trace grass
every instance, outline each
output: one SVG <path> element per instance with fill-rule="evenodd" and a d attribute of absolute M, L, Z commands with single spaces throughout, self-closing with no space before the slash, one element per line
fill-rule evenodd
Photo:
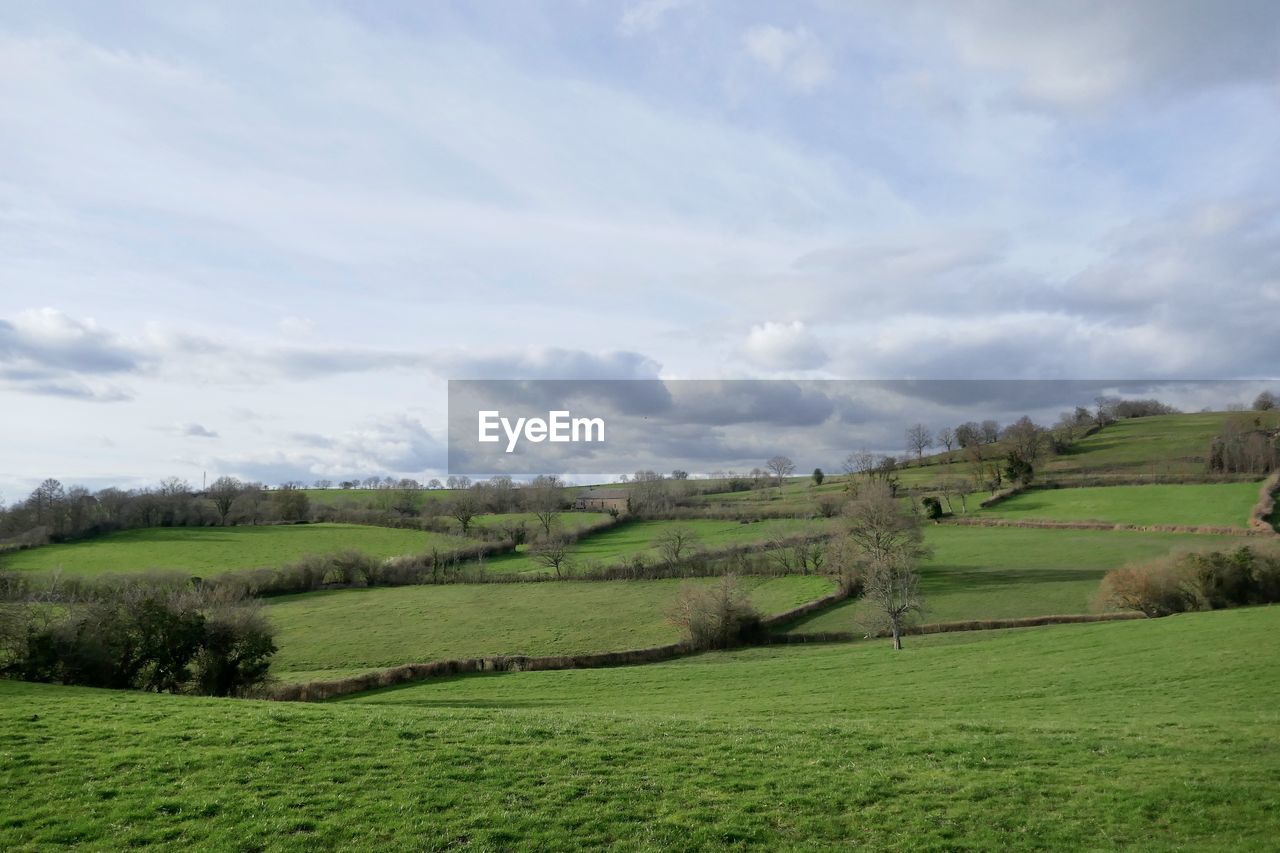
<path fill-rule="evenodd" d="M 926 528 L 926 541 L 934 553 L 921 567 L 921 590 L 927 607 L 923 619 L 929 622 L 1003 618 L 1089 612 L 1101 578 L 1109 569 L 1183 549 L 1222 548 L 1245 539 L 1226 536 L 1151 532 L 962 527 L 945 525 Z M 793 632 L 858 630 L 867 604 L 852 600 L 791 626 Z"/>
<path fill-rule="evenodd" d="M 533 512 L 488 514 L 475 517 L 472 522 L 472 528 L 497 528 L 514 526 L 524 523 L 530 535 L 540 534 L 542 530 L 541 523 Z M 608 523 L 611 519 L 607 513 L 597 512 L 564 512 L 557 516 L 552 529 L 557 532 L 572 534 L 594 525 Z"/>
<path fill-rule="evenodd" d="M 1021 520 L 1096 521 L 1142 525 L 1187 525 L 1226 526 L 1244 528 L 1259 491 L 1259 483 L 1228 483 L 1220 484 L 1153 485 L 1071 488 L 1051 490 L 1031 490 L 986 509 L 970 512 L 973 517 L 995 517 Z"/>
<path fill-rule="evenodd" d="M 149 845 L 203 849 L 403 848 L 554 849 L 615 846 L 625 849 L 824 848 L 919 849 L 1273 848 L 1280 805 L 1280 751 L 1277 747 L 1280 608 L 1184 615 L 1162 620 L 915 638 L 897 655 L 880 644 L 755 649 L 642 667 L 473 677 L 417 685 L 324 705 L 287 705 L 0 683 L 0 786 L 6 793 L 0 848 L 78 844 L 94 850 Z"/>
<path fill-rule="evenodd" d="M 69 574 L 121 573 L 160 569 L 188 571 L 205 576 L 231 570 L 279 566 L 309 554 L 326 554 L 349 548 L 383 558 L 433 549 L 448 551 L 467 543 L 467 539 L 436 533 L 346 524 L 313 524 L 299 525 L 241 526 L 222 528 L 153 528 L 122 531 L 80 542 L 43 546 L 0 557 L 0 568 L 38 572 L 60 570 Z"/>
<path fill-rule="evenodd" d="M 266 610 L 278 630 L 276 641 L 280 648 L 272 672 L 283 681 L 299 681 L 336 678 L 405 663 L 504 654 L 553 655 L 619 650 L 659 645 L 679 639 L 678 631 L 666 622 L 665 610 L 684 581 L 576 582 L 426 586 L 319 592 L 273 599 Z M 830 593 L 834 587 L 830 580 L 813 575 L 772 578 L 743 578 L 755 604 L 766 614 L 778 613 Z"/>
<path fill-rule="evenodd" d="M 610 565 L 641 554 L 652 561 L 659 556 L 654 543 L 663 532 L 678 527 L 693 531 L 700 547 L 711 550 L 740 545 L 763 543 L 775 537 L 787 537 L 809 531 L 816 532 L 831 528 L 835 521 L 799 519 L 768 519 L 745 523 L 735 520 L 689 519 L 676 521 L 638 521 L 628 522 L 584 538 L 574 545 L 572 551 L 573 562 L 579 566 L 590 564 Z M 514 553 L 499 555 L 486 560 L 487 570 L 503 573 L 545 572 L 544 568 L 527 555 L 527 547 Z"/>

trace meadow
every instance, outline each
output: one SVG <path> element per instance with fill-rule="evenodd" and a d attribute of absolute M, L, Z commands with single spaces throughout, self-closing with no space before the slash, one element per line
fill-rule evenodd
<path fill-rule="evenodd" d="M 472 543 L 460 537 L 438 533 L 358 525 L 320 523 L 316 524 L 181 528 L 150 528 L 121 531 L 78 542 L 43 546 L 0 556 L 0 568 L 19 571 L 47 572 L 56 570 L 75 575 L 140 572 L 154 569 L 187 571 L 204 577 L 232 570 L 279 566 L 308 555 L 326 554 L 351 549 L 381 558 L 435 550 L 446 552 Z"/>
<path fill-rule="evenodd" d="M 1110 569 L 1180 550 L 1203 550 L 1247 543 L 1247 538 L 1204 534 L 1152 532 L 969 527 L 936 525 L 926 528 L 925 539 L 933 554 L 920 565 L 921 589 L 925 604 L 924 622 L 936 622 L 1090 612 L 1101 577 Z M 855 631 L 865 622 L 866 602 L 848 601 L 791 626 L 793 632 L 830 631 Z"/>
<path fill-rule="evenodd" d="M 0 847 L 10 849 L 67 843 L 103 850 L 148 844 L 179 848 L 451 847 L 543 849 L 613 846 L 631 849 L 815 848 L 1016 849 L 1148 848 L 1257 849 L 1273 847 L 1280 799 L 1276 696 L 1280 691 L 1280 609 L 1259 608 L 1129 622 L 910 638 L 901 654 L 876 643 L 760 648 L 640 667 L 467 677 L 420 684 L 322 705 L 201 699 L 0 682 L 0 785 L 6 793 Z"/>
<path fill-rule="evenodd" d="M 1030 520 L 1119 523 L 1141 525 L 1215 526 L 1245 528 L 1251 509 L 1258 498 L 1259 484 L 1255 482 L 1237 483 L 1092 487 L 1030 490 L 985 509 L 973 509 L 971 516 Z"/>
<path fill-rule="evenodd" d="M 521 654 L 535 656 L 621 650 L 659 645 L 679 640 L 679 632 L 666 619 L 667 609 L 684 583 L 709 584 L 711 578 L 692 581 L 674 580 L 453 585 L 363 589 L 320 592 L 271 599 L 266 612 L 277 629 L 278 652 L 272 666 L 273 675 L 284 682 L 332 679 L 405 663 L 496 655 Z M 766 615 L 782 612 L 833 592 L 834 582 L 819 576 L 742 579 L 755 605 Z"/>
<path fill-rule="evenodd" d="M 735 520 L 693 518 L 674 521 L 629 521 L 585 538 L 574 544 L 571 551 L 573 563 L 579 567 L 592 564 L 604 566 L 612 565 L 640 555 L 651 562 L 658 559 L 660 553 L 655 543 L 664 532 L 677 528 L 692 532 L 700 549 L 713 550 L 742 545 L 763 544 L 774 538 L 783 538 L 808 533 L 821 533 L 834 530 L 835 520 L 785 519 L 768 519 L 746 522 Z M 512 553 L 497 555 L 485 560 L 486 570 L 499 573 L 546 573 L 546 569 L 529 556 L 527 546 Z"/>

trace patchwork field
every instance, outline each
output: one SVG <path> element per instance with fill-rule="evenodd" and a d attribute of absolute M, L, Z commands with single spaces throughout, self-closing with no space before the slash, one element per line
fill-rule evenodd
<path fill-rule="evenodd" d="M 573 546 L 572 559 L 577 566 L 590 564 L 611 565 L 640 554 L 652 560 L 660 554 L 654 544 L 664 532 L 677 527 L 690 531 L 696 536 L 698 545 L 707 550 L 767 542 L 776 537 L 787 537 L 808 532 L 817 533 L 834 529 L 835 520 L 783 519 L 768 519 L 745 523 L 735 520 L 689 519 L 676 521 L 639 521 L 625 523 L 583 539 Z M 501 573 L 546 572 L 527 554 L 527 547 L 514 553 L 499 555 L 485 561 L 488 570 Z"/>
<path fill-rule="evenodd" d="M 986 509 L 976 509 L 969 514 L 975 517 L 993 517 L 1019 520 L 1094 521 L 1140 525 L 1201 525 L 1245 528 L 1251 508 L 1258 498 L 1259 482 L 1241 483 L 1127 486 L 1045 489 L 1028 491 Z"/>
<path fill-rule="evenodd" d="M 758 648 L 643 667 L 471 677 L 407 687 L 325 705 L 292 705 L 149 695 L 0 682 L 0 786 L 7 793 L 0 848 L 74 844 L 100 849 L 155 844 L 193 848 L 401 846 L 543 849 L 611 845 L 629 848 L 803 847 L 1069 849 L 1108 847 L 1258 849 L 1273 847 L 1280 796 L 1275 697 L 1280 691 L 1280 609 L 1260 608 L 1132 622 L 913 638 L 901 654 L 879 644 Z"/>
<path fill-rule="evenodd" d="M 683 583 L 707 584 L 712 580 L 678 580 L 455 585 L 388 588 L 313 593 L 272 599 L 266 611 L 277 628 L 278 652 L 271 671 L 285 682 L 336 678 L 405 663 L 504 654 L 553 655 L 639 648 L 678 641 L 678 631 L 666 621 L 666 611 Z M 825 577 L 789 576 L 776 578 L 747 578 L 742 581 L 758 608 L 766 614 L 779 613 L 830 593 L 835 585 Z"/>
<path fill-rule="evenodd" d="M 43 546 L 0 557 L 0 568 L 22 571 L 60 571 L 70 574 L 122 573 L 161 569 L 187 571 L 207 576 L 225 571 L 263 567 L 276 567 L 307 555 L 331 553 L 351 548 L 380 558 L 439 549 L 442 553 L 470 543 L 466 539 L 444 534 L 358 525 L 332 524 L 302 525 L 240 526 L 221 528 L 152 528 L 121 531 L 81 542 Z"/>
<path fill-rule="evenodd" d="M 925 601 L 924 621 L 932 622 L 1078 613 L 1088 612 L 1102 576 L 1111 569 L 1178 550 L 1217 548 L 1248 541 L 1243 537 L 1177 533 L 965 527 L 941 525 L 926 528 L 926 542 L 934 551 L 921 568 L 921 588 Z M 857 630 L 866 604 L 851 600 L 790 627 L 795 632 Z"/>

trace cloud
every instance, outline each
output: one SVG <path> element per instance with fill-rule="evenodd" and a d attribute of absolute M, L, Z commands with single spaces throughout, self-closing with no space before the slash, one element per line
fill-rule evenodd
<path fill-rule="evenodd" d="M 805 370 L 819 368 L 828 363 L 828 355 L 802 321 L 797 320 L 787 323 L 769 321 L 751 328 L 744 346 L 744 354 L 755 365 L 770 370 Z"/>
<path fill-rule="evenodd" d="M 595 353 L 554 347 L 532 347 L 521 351 L 488 354 L 471 351 L 453 351 L 434 355 L 431 359 L 436 373 L 442 377 L 456 379 L 649 379 L 657 377 L 661 366 L 643 354 L 629 351 L 616 351 Z"/>
<path fill-rule="evenodd" d="M 618 29 L 621 34 L 628 37 L 647 34 L 655 31 L 661 27 L 664 21 L 671 13 L 689 5 L 693 0 L 642 0 L 631 4 L 625 9 L 618 25 Z"/>
<path fill-rule="evenodd" d="M 0 378 L 12 389 L 34 394 L 102 402 L 112 402 L 130 399 L 131 395 L 125 390 L 113 384 L 103 382 L 101 377 L 133 372 L 145 365 L 143 354 L 101 327 L 91 319 L 77 320 L 52 307 L 19 313 L 13 320 L 0 319 Z"/>
<path fill-rule="evenodd" d="M 176 434 L 187 437 L 210 438 L 219 438 L 219 433 L 197 423 L 179 424 L 175 429 Z"/>
<path fill-rule="evenodd" d="M 1226 0 L 1210 4 L 1189 0 L 1132 0 L 1123 4 L 1098 0 L 1063 4 L 1022 2 L 1018 0 L 974 0 L 927 7 L 931 16 L 937 16 L 964 63 L 1012 75 L 1016 95 L 1028 104 L 1057 109 L 1076 110 L 1102 108 L 1134 95 L 1158 98 L 1234 84 L 1274 86 L 1280 70 L 1280 6 L 1270 0 Z"/>
<path fill-rule="evenodd" d="M 796 91 L 807 94 L 811 93 L 826 83 L 831 78 L 831 67 L 822 44 L 806 27 L 798 26 L 789 30 L 770 25 L 759 25 L 749 28 L 743 35 L 742 43 L 748 55 L 774 72 Z"/>

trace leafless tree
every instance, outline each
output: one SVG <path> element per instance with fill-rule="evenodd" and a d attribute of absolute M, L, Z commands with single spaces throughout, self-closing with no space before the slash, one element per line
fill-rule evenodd
<path fill-rule="evenodd" d="M 780 455 L 770 458 L 766 463 L 766 469 L 776 480 L 780 489 L 786 478 L 795 472 L 795 465 L 790 458 Z"/>
<path fill-rule="evenodd" d="M 476 495 L 469 490 L 461 490 L 449 503 L 448 512 L 451 517 L 458 521 L 462 534 L 467 534 L 474 518 L 479 512 L 480 507 Z"/>
<path fill-rule="evenodd" d="M 998 441 L 1001 430 L 997 421 L 990 419 L 981 422 L 981 437 L 983 442 L 987 444 L 992 444 Z"/>
<path fill-rule="evenodd" d="M 953 450 L 956 441 L 954 431 L 949 427 L 943 427 L 937 434 L 937 443 L 944 448 L 948 452 Z"/>
<path fill-rule="evenodd" d="M 894 649 L 900 649 L 902 631 L 912 615 L 920 610 L 921 603 L 915 566 L 926 554 L 919 518 L 905 510 L 887 487 L 878 485 L 868 489 L 846 508 L 847 527 L 844 536 L 846 543 L 840 550 L 844 559 L 854 561 L 858 577 L 865 596 L 879 618 L 884 620 L 893 637 Z"/>
<path fill-rule="evenodd" d="M 548 536 L 538 540 L 529 548 L 529 553 L 533 560 L 546 568 L 552 569 L 558 579 L 571 572 L 571 544 L 569 538 L 562 536 Z"/>
<path fill-rule="evenodd" d="M 906 433 L 907 449 L 915 453 L 917 460 L 921 459 L 924 451 L 933 446 L 933 438 L 929 429 L 924 424 L 918 423 L 907 428 Z"/>
<path fill-rule="evenodd" d="M 1252 405 L 1253 410 L 1258 411 L 1269 411 L 1277 408 L 1280 403 L 1280 399 L 1272 391 L 1264 390 L 1255 399 Z"/>
<path fill-rule="evenodd" d="M 665 563 L 672 567 L 678 566 L 698 545 L 698 538 L 696 534 L 691 528 L 684 526 L 674 526 L 664 531 L 653 543 Z"/>
<path fill-rule="evenodd" d="M 244 489 L 244 484 L 235 477 L 227 476 L 221 476 L 214 480 L 210 485 L 207 491 L 207 495 L 214 506 L 219 515 L 221 525 L 226 526 L 228 516 L 236 499 Z"/>
<path fill-rule="evenodd" d="M 565 492 L 563 483 L 555 475 L 543 475 L 536 477 L 525 489 L 525 502 L 527 507 L 534 515 L 543 529 L 545 536 L 550 537 L 554 526 L 563 510 L 565 502 Z"/>

